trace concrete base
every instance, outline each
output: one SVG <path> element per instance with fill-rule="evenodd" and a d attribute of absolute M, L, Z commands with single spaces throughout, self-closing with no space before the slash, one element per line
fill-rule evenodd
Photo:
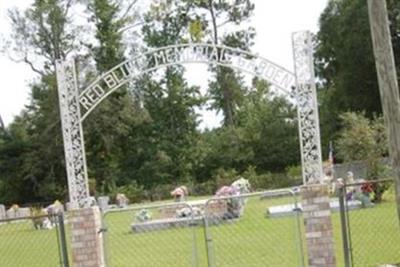
<path fill-rule="evenodd" d="M 131 224 L 132 231 L 137 233 L 154 231 L 175 228 L 179 228 L 199 225 L 203 223 L 203 217 L 196 217 L 194 218 L 169 218 L 154 220 L 147 221 L 145 222 L 135 223 Z"/>
<path fill-rule="evenodd" d="M 288 216 L 291 216 L 296 214 L 296 208 L 294 204 L 288 204 L 286 205 L 282 205 L 269 207 L 266 212 L 266 216 L 272 218 Z M 347 206 L 348 210 L 353 210 L 358 209 L 365 208 L 362 204 L 362 202 L 357 200 L 351 200 L 347 202 Z M 336 212 L 339 211 L 339 201 L 336 197 L 335 199 L 331 199 L 329 204 L 332 212 Z M 303 208 L 301 203 L 297 203 L 297 207 L 302 213 L 303 209 Z M 372 207 L 375 205 L 372 205 L 368 207 Z"/>
<path fill-rule="evenodd" d="M 131 224 L 131 228 L 134 233 L 142 233 L 154 231 L 170 229 L 204 225 L 204 217 L 202 216 L 191 218 L 190 217 L 184 218 L 169 218 L 153 220 L 148 221 L 144 222 L 137 222 Z M 208 218 L 208 225 L 216 225 L 236 222 L 239 218 L 225 219 L 221 217 L 217 217 L 213 216 Z"/>

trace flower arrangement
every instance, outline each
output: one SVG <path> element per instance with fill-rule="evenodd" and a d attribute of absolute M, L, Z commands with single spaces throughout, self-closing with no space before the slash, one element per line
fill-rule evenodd
<path fill-rule="evenodd" d="M 170 192 L 171 196 L 173 196 L 176 202 L 181 202 L 185 201 L 189 193 L 187 187 L 185 186 L 180 186 L 174 189 L 174 190 Z"/>
<path fill-rule="evenodd" d="M 361 191 L 360 193 L 358 197 L 358 198 L 361 202 L 363 207 L 368 207 L 372 205 L 371 199 L 373 199 L 374 195 L 373 197 L 374 192 L 372 184 L 368 182 L 365 182 L 361 185 L 360 190 Z"/>
<path fill-rule="evenodd" d="M 152 215 L 150 211 L 147 209 L 141 209 L 140 211 L 135 214 L 136 221 L 143 222 L 147 221 L 152 219 Z"/>
<path fill-rule="evenodd" d="M 238 179 L 233 182 L 230 186 L 223 186 L 216 192 L 215 196 L 219 197 L 220 196 L 231 196 L 233 197 L 226 200 L 227 204 L 228 214 L 225 216 L 228 218 L 235 218 L 239 217 L 243 214 L 246 201 L 246 199 L 237 197 L 243 194 L 250 192 L 251 186 L 248 180 L 242 177 L 238 177 Z"/>

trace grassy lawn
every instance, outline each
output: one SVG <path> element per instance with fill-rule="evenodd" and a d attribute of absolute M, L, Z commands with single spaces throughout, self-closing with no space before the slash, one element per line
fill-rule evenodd
<path fill-rule="evenodd" d="M 302 260 L 299 250 L 298 227 L 295 217 L 265 218 L 265 211 L 268 207 L 292 202 L 290 198 L 262 200 L 254 198 L 247 203 L 244 216 L 234 223 L 216 225 L 209 227 L 212 241 L 210 245 L 212 249 L 211 260 L 217 267 L 240 266 L 299 266 Z M 203 227 L 175 228 L 144 233 L 132 233 L 129 226 L 134 220 L 134 211 L 111 214 L 105 216 L 108 228 L 107 247 L 109 262 L 114 266 L 196 266 L 196 261 L 200 267 L 207 266 L 206 247 Z M 351 211 L 349 216 L 353 249 L 353 266 L 375 266 L 379 264 L 400 262 L 400 230 L 398 226 L 396 211 L 394 203 L 384 203 L 372 208 Z M 338 266 L 343 266 L 343 252 L 339 212 L 333 212 L 333 220 L 336 254 Z M 157 214 L 156 209 L 152 214 Z M 303 223 L 301 218 L 301 229 Z M 195 250 L 198 254 L 193 254 Z"/>
<path fill-rule="evenodd" d="M 60 266 L 56 229 L 48 230 L 35 230 L 32 222 L 29 220 L 16 223 L 8 223 L 0 225 L 0 267 L 53 267 Z"/>
<path fill-rule="evenodd" d="M 354 266 L 376 266 L 377 264 L 392 263 L 400 263 L 400 230 L 397 216 L 394 204 L 388 203 L 383 203 L 378 206 L 379 207 L 357 210 L 349 212 L 350 232 L 352 248 L 353 262 Z"/>
<path fill-rule="evenodd" d="M 266 218 L 265 213 L 267 207 L 291 203 L 293 199 L 285 198 L 261 200 L 256 196 L 247 202 L 244 215 L 234 222 L 214 225 L 209 228 L 211 253 L 210 258 L 214 266 L 221 267 L 247 266 L 251 267 L 268 266 L 300 266 L 303 256 L 300 250 L 305 240 L 299 241 L 297 220 L 295 216 L 276 218 Z M 153 231 L 142 233 L 132 233 L 131 226 L 135 219 L 135 210 L 130 211 L 106 214 L 105 220 L 108 230 L 106 236 L 106 250 L 109 266 L 118 267 L 158 267 L 166 267 L 207 266 L 207 255 L 204 228 L 200 226 Z M 352 253 L 354 266 L 374 266 L 385 263 L 400 263 L 400 234 L 395 207 L 394 203 L 382 203 L 372 208 L 350 211 L 349 215 L 351 238 L 353 249 Z M 0 267 L 34 267 L 59 266 L 59 257 L 56 230 L 34 230 L 31 221 L 19 223 L 0 224 Z M 335 212 L 333 218 L 336 253 L 338 266 L 343 266 L 343 253 L 339 213 Z M 159 208 L 151 210 L 154 218 L 159 214 Z M 303 222 L 301 217 L 300 228 L 303 233 Z"/>
<path fill-rule="evenodd" d="M 210 234 L 212 238 L 211 245 L 214 253 L 211 255 L 216 266 L 298 266 L 301 259 L 298 232 L 298 225 L 295 217 L 291 217 L 268 219 L 265 216 L 267 206 L 288 203 L 290 199 L 261 200 L 256 198 L 248 200 L 244 216 L 235 222 L 216 225 L 210 227 Z M 199 266 L 207 266 L 205 236 L 203 227 L 177 228 L 141 233 L 132 233 L 129 226 L 134 220 L 135 211 L 108 214 L 106 218 L 107 228 L 107 247 L 109 263 L 114 266 L 195 266 L 197 261 Z M 156 209 L 151 213 L 156 214 Z"/>

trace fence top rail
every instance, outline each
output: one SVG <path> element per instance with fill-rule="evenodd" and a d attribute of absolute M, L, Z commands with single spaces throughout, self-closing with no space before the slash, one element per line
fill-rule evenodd
<path fill-rule="evenodd" d="M 215 196 L 207 200 L 205 204 L 207 207 L 210 202 L 211 202 L 219 200 L 225 200 L 235 198 L 248 198 L 256 196 L 269 197 L 279 196 L 290 195 L 294 197 L 295 197 L 295 194 L 293 190 L 289 189 L 277 189 L 279 190 L 274 190 L 261 192 L 247 193 L 238 195 L 222 196 L 215 197 Z"/>
<path fill-rule="evenodd" d="M 61 213 L 57 213 L 55 214 L 47 214 L 35 216 L 28 216 L 12 218 L 0 219 L 0 223 L 5 223 L 15 221 L 31 220 L 36 219 L 46 218 L 53 217 L 57 217 L 63 214 Z"/>
<path fill-rule="evenodd" d="M 192 209 L 192 205 L 191 205 L 187 202 L 164 202 L 166 203 L 150 204 L 146 205 L 136 204 L 132 206 L 122 208 L 110 209 L 106 210 L 103 212 L 103 216 L 106 216 L 107 214 L 119 212 L 126 212 L 141 209 L 152 209 L 162 207 L 184 206 L 185 206 L 191 209 Z"/>
<path fill-rule="evenodd" d="M 349 184 L 344 184 L 344 187 L 354 186 L 358 186 L 363 185 L 366 183 L 369 183 L 374 184 L 386 182 L 394 182 L 394 180 L 390 178 L 386 179 L 372 180 L 366 180 L 362 182 L 353 183 Z"/>
<path fill-rule="evenodd" d="M 234 196 L 235 195 L 227 196 L 221 196 L 217 197 L 215 196 L 202 200 L 206 206 L 211 202 L 219 200 L 225 200 L 235 198 L 246 198 L 258 196 L 264 197 L 274 197 L 288 195 L 295 197 L 294 191 L 290 189 L 279 189 L 275 190 L 265 191 L 259 192 L 247 193 Z M 144 205 L 140 204 L 136 204 L 128 207 L 113 209 L 104 210 L 103 214 L 104 218 L 107 214 L 113 213 L 120 212 L 126 212 L 141 209 L 152 209 L 162 207 L 185 206 L 191 209 L 195 206 L 194 202 L 198 203 L 200 201 L 187 201 L 183 202 L 168 202 L 153 204 Z"/>

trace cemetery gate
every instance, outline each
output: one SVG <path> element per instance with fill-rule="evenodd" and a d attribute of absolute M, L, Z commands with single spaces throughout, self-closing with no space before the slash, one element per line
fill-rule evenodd
<path fill-rule="evenodd" d="M 73 60 L 67 61 L 57 61 L 56 67 L 65 156 L 70 202 L 72 207 L 77 208 L 90 206 L 87 171 L 82 124 L 85 119 L 96 106 L 109 95 L 123 85 L 145 73 L 164 67 L 178 64 L 197 63 L 220 65 L 251 74 L 267 81 L 282 92 L 292 97 L 297 108 L 301 157 L 302 163 L 303 183 L 315 183 L 323 177 L 322 168 L 319 122 L 313 62 L 313 51 L 311 35 L 308 31 L 294 33 L 292 37 L 295 74 L 268 60 L 240 49 L 214 44 L 191 43 L 168 46 L 155 49 L 135 56 L 116 66 L 96 79 L 85 90 L 80 90 L 77 85 L 77 76 Z"/>
<path fill-rule="evenodd" d="M 144 266 L 161 267 L 169 266 L 180 267 L 225 267 L 244 266 L 249 267 L 272 266 L 305 266 L 304 250 L 303 245 L 304 229 L 300 209 L 297 200 L 298 196 L 291 190 L 278 190 L 253 193 L 236 196 L 222 197 L 183 202 L 162 203 L 147 205 L 137 205 L 124 208 L 104 209 L 103 214 L 103 225 L 106 261 L 108 267 L 117 267 L 121 266 L 140 267 Z M 233 213 L 230 208 L 237 203 L 243 203 L 242 209 L 237 213 Z"/>

